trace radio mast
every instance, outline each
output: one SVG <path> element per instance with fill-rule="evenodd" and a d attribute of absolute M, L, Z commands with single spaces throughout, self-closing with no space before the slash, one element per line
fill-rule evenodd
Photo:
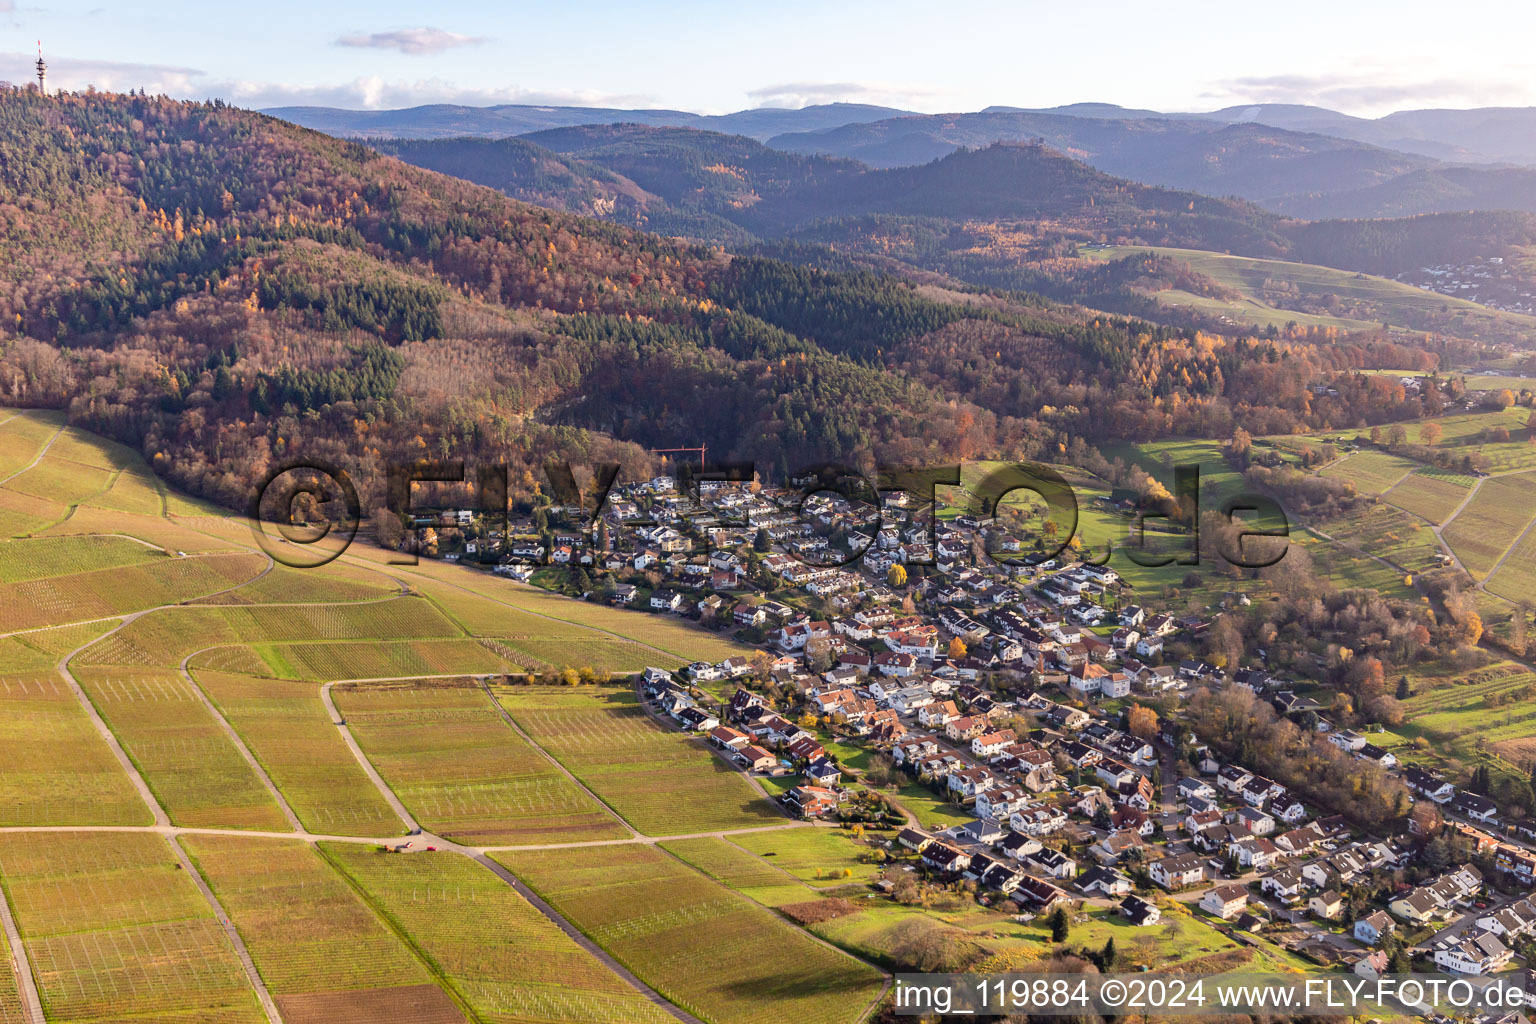
<path fill-rule="evenodd" d="M 38 42 L 38 57 L 35 65 L 39 91 L 40 94 L 46 96 L 46 80 L 47 66 L 42 54 L 40 39 Z"/>

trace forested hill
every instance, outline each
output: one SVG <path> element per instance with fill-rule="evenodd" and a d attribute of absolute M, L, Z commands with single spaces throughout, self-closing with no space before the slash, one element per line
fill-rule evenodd
<path fill-rule="evenodd" d="M 1097 241 L 1196 248 L 1264 258 L 1283 258 L 1390 276 L 1421 266 L 1496 254 L 1536 242 L 1536 216 L 1521 212 L 1445 213 L 1393 221 L 1349 220 L 1306 222 L 1279 216 L 1246 201 L 1142 184 L 1104 173 L 1042 144 L 1002 143 L 956 152 L 919 166 L 873 170 L 848 160 L 780 152 L 749 139 L 693 129 L 624 124 L 571 127 L 536 133 L 521 140 L 552 152 L 541 161 L 527 145 L 479 140 L 381 141 L 377 145 L 411 162 L 502 189 L 509 195 L 538 202 L 547 193 L 545 168 L 555 159 L 584 176 L 569 195 L 612 194 L 612 200 L 591 211 L 618 222 L 739 248 L 749 240 L 798 236 L 876 254 L 908 249 L 902 236 L 929 236 L 925 248 L 943 247 L 947 236 L 969 252 L 978 224 L 1047 243 Z M 930 252 L 914 262 L 931 268 L 956 262 Z M 872 242 L 866 217 L 883 218 Z M 628 189 L 616 191 L 609 174 Z"/>
<path fill-rule="evenodd" d="M 514 487 L 526 494 L 546 458 L 621 462 L 638 472 L 656 465 L 645 449 L 703 443 L 721 457 L 752 458 L 773 474 L 820 458 L 904 463 L 993 455 L 1060 457 L 1103 438 L 1223 433 L 1244 422 L 1256 433 L 1378 420 L 1392 411 L 1392 385 L 1366 376 L 1344 378 L 1337 396 L 1316 400 L 1304 382 L 1357 365 L 1408 366 L 1431 358 L 1382 339 L 1299 333 L 1257 341 L 1178 331 L 1022 296 L 911 283 L 870 273 L 813 270 L 690 244 L 536 206 L 260 115 L 223 106 L 104 94 L 52 96 L 4 89 L 0 105 L 0 403 L 67 407 L 75 421 L 140 447 L 157 470 L 192 491 L 238 507 L 271 464 L 296 455 L 349 466 L 371 503 L 379 501 L 387 461 L 455 458 L 513 463 Z M 551 181 L 573 169 L 559 161 L 547 166 Z"/>

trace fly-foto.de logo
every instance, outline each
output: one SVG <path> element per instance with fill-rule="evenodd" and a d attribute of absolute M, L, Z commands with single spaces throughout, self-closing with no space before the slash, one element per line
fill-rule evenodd
<path fill-rule="evenodd" d="M 877 553 L 894 536 L 900 538 L 900 560 L 907 566 L 942 566 L 985 557 L 1007 566 L 1046 566 L 1070 552 L 1073 559 L 1103 566 L 1116 556 L 1147 568 L 1196 566 L 1211 555 L 1243 570 L 1270 567 L 1288 550 L 1289 521 L 1280 503 L 1267 495 L 1245 491 L 1202 506 L 1200 466 L 1174 466 L 1172 487 L 1154 495 L 1096 496 L 1086 512 L 1076 489 L 1057 467 L 1029 462 L 979 464 L 969 473 L 960 465 L 880 467 L 871 473 L 834 462 L 803 467 L 778 486 L 761 485 L 754 462 L 682 463 L 672 475 L 627 482 L 614 462 L 589 467 L 584 488 L 570 462 L 548 462 L 534 500 L 513 499 L 505 463 L 468 467 L 462 462 L 415 462 L 387 467 L 385 516 L 397 520 L 403 540 L 395 564 L 413 564 L 426 536 L 459 531 L 474 538 L 457 556 L 468 562 L 541 566 L 570 563 L 572 551 L 656 547 L 670 556 L 706 555 L 749 538 L 755 545 L 817 568 L 841 568 Z M 270 470 L 248 506 L 252 527 L 263 550 L 285 566 L 314 567 L 334 560 L 354 541 L 363 518 L 357 487 L 345 469 L 323 460 L 294 459 Z M 972 539 L 957 553 L 951 532 L 965 529 Z M 1085 536 L 1090 513 L 1095 527 L 1122 537 Z M 440 501 L 448 488 L 465 501 Z"/>

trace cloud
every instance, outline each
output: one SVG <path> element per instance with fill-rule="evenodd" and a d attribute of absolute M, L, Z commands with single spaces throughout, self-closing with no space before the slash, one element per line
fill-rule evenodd
<path fill-rule="evenodd" d="M 746 91 L 746 95 L 755 107 L 801 108 L 812 105 L 843 102 L 905 107 L 911 107 L 934 94 L 933 90 L 905 85 L 899 86 L 880 83 L 834 82 L 790 82 L 770 85 Z"/>
<path fill-rule="evenodd" d="M 475 37 L 429 27 L 420 27 L 392 31 L 345 35 L 334 41 L 340 46 L 377 49 L 391 49 L 408 55 L 427 55 L 439 53 L 452 48 L 481 44 L 488 40 L 483 37 Z"/>
<path fill-rule="evenodd" d="M 434 78 L 411 81 L 390 81 L 377 76 L 366 76 L 346 82 L 304 87 L 281 83 L 238 81 L 210 82 L 192 94 L 198 96 L 221 97 L 240 106 L 255 108 L 308 105 L 381 110 L 440 103 L 479 106 L 518 104 L 541 106 L 647 107 L 656 105 L 656 97 L 638 94 L 616 94 L 585 90 L 545 90 L 516 87 L 493 88 L 462 88 L 448 81 Z"/>
<path fill-rule="evenodd" d="M 1249 103 L 1308 104 L 1355 113 L 1379 113 L 1418 107 L 1468 107 L 1532 103 L 1533 91 L 1518 76 L 1417 79 L 1388 70 L 1352 73 L 1296 74 L 1239 77 L 1212 84 L 1201 98 L 1234 104 Z"/>
<path fill-rule="evenodd" d="M 50 90 L 82 91 L 91 86 L 102 91 L 125 92 L 131 89 L 186 99 L 221 98 L 236 105 L 253 108 L 306 105 L 329 106 L 358 109 L 388 109 L 438 103 L 486 106 L 505 104 L 524 104 L 540 106 L 649 107 L 658 104 L 652 95 L 607 93 L 593 90 L 545 90 L 513 86 L 496 88 L 465 88 L 445 79 L 387 80 L 378 76 L 363 76 L 344 82 L 310 85 L 218 78 L 201 69 L 192 67 L 70 58 L 48 53 Z M 33 81 L 35 53 L 0 53 L 0 79 L 21 84 Z"/>

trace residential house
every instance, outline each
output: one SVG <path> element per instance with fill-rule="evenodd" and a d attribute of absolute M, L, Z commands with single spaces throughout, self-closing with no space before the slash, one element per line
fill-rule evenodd
<path fill-rule="evenodd" d="M 1149 874 L 1153 882 L 1166 890 L 1173 891 L 1197 884 L 1204 880 L 1205 862 L 1203 857 L 1193 852 L 1160 859 L 1149 866 Z"/>
<path fill-rule="evenodd" d="M 1388 908 L 1392 914 L 1402 920 L 1415 924 L 1424 924 L 1433 919 L 1440 912 L 1440 903 L 1422 887 L 1414 889 L 1395 898 L 1389 903 Z"/>
<path fill-rule="evenodd" d="M 738 749 L 734 759 L 743 767 L 749 770 L 764 770 L 774 767 L 777 763 L 777 759 L 771 752 L 755 744 L 748 744 Z"/>
<path fill-rule="evenodd" d="M 1357 919 L 1354 926 L 1353 935 L 1356 940 L 1370 946 L 1378 945 L 1382 937 L 1394 930 L 1395 926 L 1388 915 L 1380 910 L 1375 910 L 1363 917 Z"/>
<path fill-rule="evenodd" d="M 1333 889 L 1329 889 L 1314 895 L 1308 901 L 1308 910 L 1315 917 L 1326 920 L 1333 920 L 1342 915 L 1344 904 L 1343 896 Z"/>
<path fill-rule="evenodd" d="M 836 812 L 838 805 L 838 795 L 831 790 L 815 786 L 803 785 L 792 788 L 786 795 L 786 804 L 801 817 L 808 819 L 827 816 Z"/>
<path fill-rule="evenodd" d="M 1129 895 L 1120 904 L 1119 911 L 1133 926 L 1142 927 L 1151 927 L 1160 923 L 1161 911 L 1154 903 L 1135 895 Z"/>
<path fill-rule="evenodd" d="M 990 757 L 1000 752 L 1015 741 L 1016 737 L 1012 730 L 1001 730 L 980 735 L 973 738 L 971 746 L 972 752 L 976 757 Z"/>
<path fill-rule="evenodd" d="M 921 856 L 923 863 L 936 872 L 947 875 L 959 875 L 971 864 L 971 855 L 958 847 L 941 841 L 935 841 L 923 849 Z"/>
<path fill-rule="evenodd" d="M 1055 832 L 1066 826 L 1068 819 L 1066 813 L 1054 805 L 1036 802 L 1017 810 L 1010 816 L 1009 823 L 1011 830 L 1030 836 L 1044 836 Z"/>
<path fill-rule="evenodd" d="M 1495 973 L 1507 966 L 1512 956 L 1511 950 L 1492 932 L 1483 931 L 1471 936 L 1461 936 L 1435 948 L 1433 958 L 1436 965 L 1444 970 L 1456 973 L 1479 976 Z"/>
<path fill-rule="evenodd" d="M 1145 850 L 1146 845 L 1140 835 L 1134 832 L 1122 832 L 1109 834 L 1088 848 L 1090 853 L 1102 864 L 1114 864 L 1120 862 L 1129 852 Z"/>
<path fill-rule="evenodd" d="M 1456 788 L 1449 782 L 1437 775 L 1414 766 L 1408 766 L 1403 773 L 1403 781 L 1410 790 L 1426 797 L 1436 804 L 1443 805 L 1449 803 L 1456 794 Z"/>
<path fill-rule="evenodd" d="M 1277 900 L 1288 903 L 1297 901 L 1308 884 L 1300 868 L 1292 866 L 1276 871 L 1260 880 L 1260 885 L 1262 890 Z"/>
<path fill-rule="evenodd" d="M 1093 866 L 1076 878 L 1075 885 L 1080 891 L 1090 895 L 1115 896 L 1125 896 L 1133 890 L 1133 884 L 1130 878 L 1121 872 L 1105 866 Z"/>
<path fill-rule="evenodd" d="M 1061 879 L 1070 879 L 1076 875 L 1077 863 L 1073 858 L 1049 847 L 1045 847 L 1026 857 L 1025 863 L 1036 870 L 1050 877 Z"/>
<path fill-rule="evenodd" d="M 1248 890 L 1240 884 L 1228 884 L 1214 887 L 1203 896 L 1199 903 L 1200 908 L 1223 920 L 1229 920 L 1237 916 L 1246 908 L 1248 900 Z"/>

